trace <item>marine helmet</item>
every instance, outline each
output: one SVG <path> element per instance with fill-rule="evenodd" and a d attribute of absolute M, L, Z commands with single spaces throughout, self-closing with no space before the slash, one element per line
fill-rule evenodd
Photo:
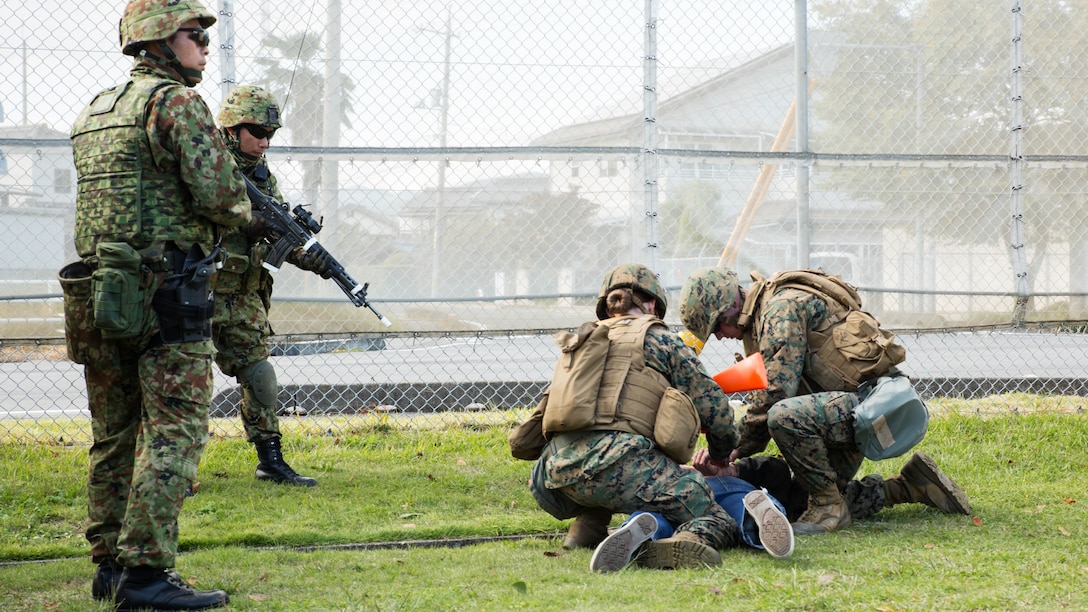
<path fill-rule="evenodd" d="M 125 55 L 136 56 L 140 45 L 147 42 L 163 40 L 174 34 L 184 22 L 197 18 L 202 28 L 210 28 L 216 21 L 215 15 L 204 7 L 200 0 L 130 0 L 126 6 L 119 25 L 120 44 Z"/>
<path fill-rule="evenodd" d="M 733 307 L 740 293 L 737 274 L 732 270 L 722 267 L 707 267 L 695 271 L 685 280 L 680 293 L 680 319 L 685 328 L 702 344 L 713 334 L 723 314 Z"/>
<path fill-rule="evenodd" d="M 653 272 L 646 266 L 639 264 L 623 264 L 610 271 L 604 278 L 598 297 L 596 312 L 599 321 L 608 318 L 606 299 L 608 294 L 613 290 L 619 288 L 630 288 L 637 289 L 655 298 L 655 316 L 664 319 L 667 307 L 666 293 Z"/>
<path fill-rule="evenodd" d="M 217 121 L 221 128 L 229 128 L 244 124 L 252 124 L 275 130 L 281 128 L 280 117 L 280 110 L 273 95 L 267 90 L 257 86 L 249 85 L 240 85 L 231 90 L 221 107 L 217 116 Z"/>

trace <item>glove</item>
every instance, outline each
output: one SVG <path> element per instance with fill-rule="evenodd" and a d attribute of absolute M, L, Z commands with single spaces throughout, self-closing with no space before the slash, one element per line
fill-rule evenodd
<path fill-rule="evenodd" d="M 325 249 L 318 246 L 317 248 L 313 248 L 309 251 L 302 251 L 301 248 L 296 251 L 293 263 L 301 269 L 313 272 L 325 279 L 332 278 L 332 265 L 333 257 Z"/>
<path fill-rule="evenodd" d="M 239 229 L 250 242 L 255 242 L 265 238 L 269 238 L 273 233 L 273 227 L 263 216 L 254 211 L 250 222 Z"/>

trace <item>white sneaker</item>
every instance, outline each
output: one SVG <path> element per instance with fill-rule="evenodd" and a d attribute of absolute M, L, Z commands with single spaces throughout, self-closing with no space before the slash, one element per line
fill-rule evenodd
<path fill-rule="evenodd" d="M 794 550 L 794 533 L 787 517 L 781 512 L 768 495 L 765 489 L 750 491 L 743 499 L 743 504 L 748 513 L 754 518 L 758 526 L 759 539 L 767 553 L 776 558 L 788 558 Z"/>
<path fill-rule="evenodd" d="M 657 520 L 652 514 L 642 513 L 626 523 L 603 540 L 596 548 L 591 559 L 590 570 L 596 572 L 613 572 L 618 571 L 629 564 L 634 553 L 642 544 L 651 538 L 658 528 Z"/>

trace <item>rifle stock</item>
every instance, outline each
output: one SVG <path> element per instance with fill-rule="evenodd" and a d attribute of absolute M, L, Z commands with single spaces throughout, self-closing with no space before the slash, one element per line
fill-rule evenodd
<path fill-rule="evenodd" d="M 377 316 L 384 326 L 389 327 L 393 324 L 372 306 L 367 299 L 367 290 L 369 283 L 361 284 L 349 275 L 344 267 L 318 242 L 316 235 L 322 227 L 320 223 L 313 219 L 312 215 L 298 205 L 291 212 L 286 205 L 263 193 L 245 176 L 247 193 L 257 212 L 267 222 L 273 235 L 270 240 L 271 246 L 261 266 L 274 273 L 278 272 L 287 256 L 296 248 L 312 253 L 323 253 L 328 263 L 329 275 L 356 307 L 366 307 Z"/>

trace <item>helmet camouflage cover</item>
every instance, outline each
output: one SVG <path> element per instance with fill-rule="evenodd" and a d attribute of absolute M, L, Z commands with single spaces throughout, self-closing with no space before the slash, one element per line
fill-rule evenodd
<path fill-rule="evenodd" d="M 279 107 L 271 93 L 260 87 L 249 85 L 243 85 L 234 88 L 228 95 L 219 112 L 217 118 L 220 127 L 226 128 L 244 124 L 251 124 L 273 129 L 281 128 Z"/>
<path fill-rule="evenodd" d="M 709 267 L 694 271 L 685 281 L 680 292 L 680 319 L 685 328 L 693 334 L 701 344 L 705 342 L 713 332 L 720 317 L 733 306 L 739 294 L 738 278 L 734 271 L 724 267 Z"/>
<path fill-rule="evenodd" d="M 125 55 L 136 56 L 141 43 L 166 39 L 177 31 L 187 20 L 198 19 L 202 28 L 210 28 L 216 21 L 216 17 L 198 0 L 129 0 L 119 23 L 120 44 Z"/>
<path fill-rule="evenodd" d="M 598 319 L 602 320 L 608 318 L 606 303 L 606 298 L 609 292 L 618 288 L 633 288 L 638 289 L 655 298 L 655 316 L 663 319 L 666 313 L 667 303 L 666 293 L 653 272 L 645 266 L 640 264 L 625 264 L 616 267 L 605 276 L 598 297 L 596 312 Z"/>

